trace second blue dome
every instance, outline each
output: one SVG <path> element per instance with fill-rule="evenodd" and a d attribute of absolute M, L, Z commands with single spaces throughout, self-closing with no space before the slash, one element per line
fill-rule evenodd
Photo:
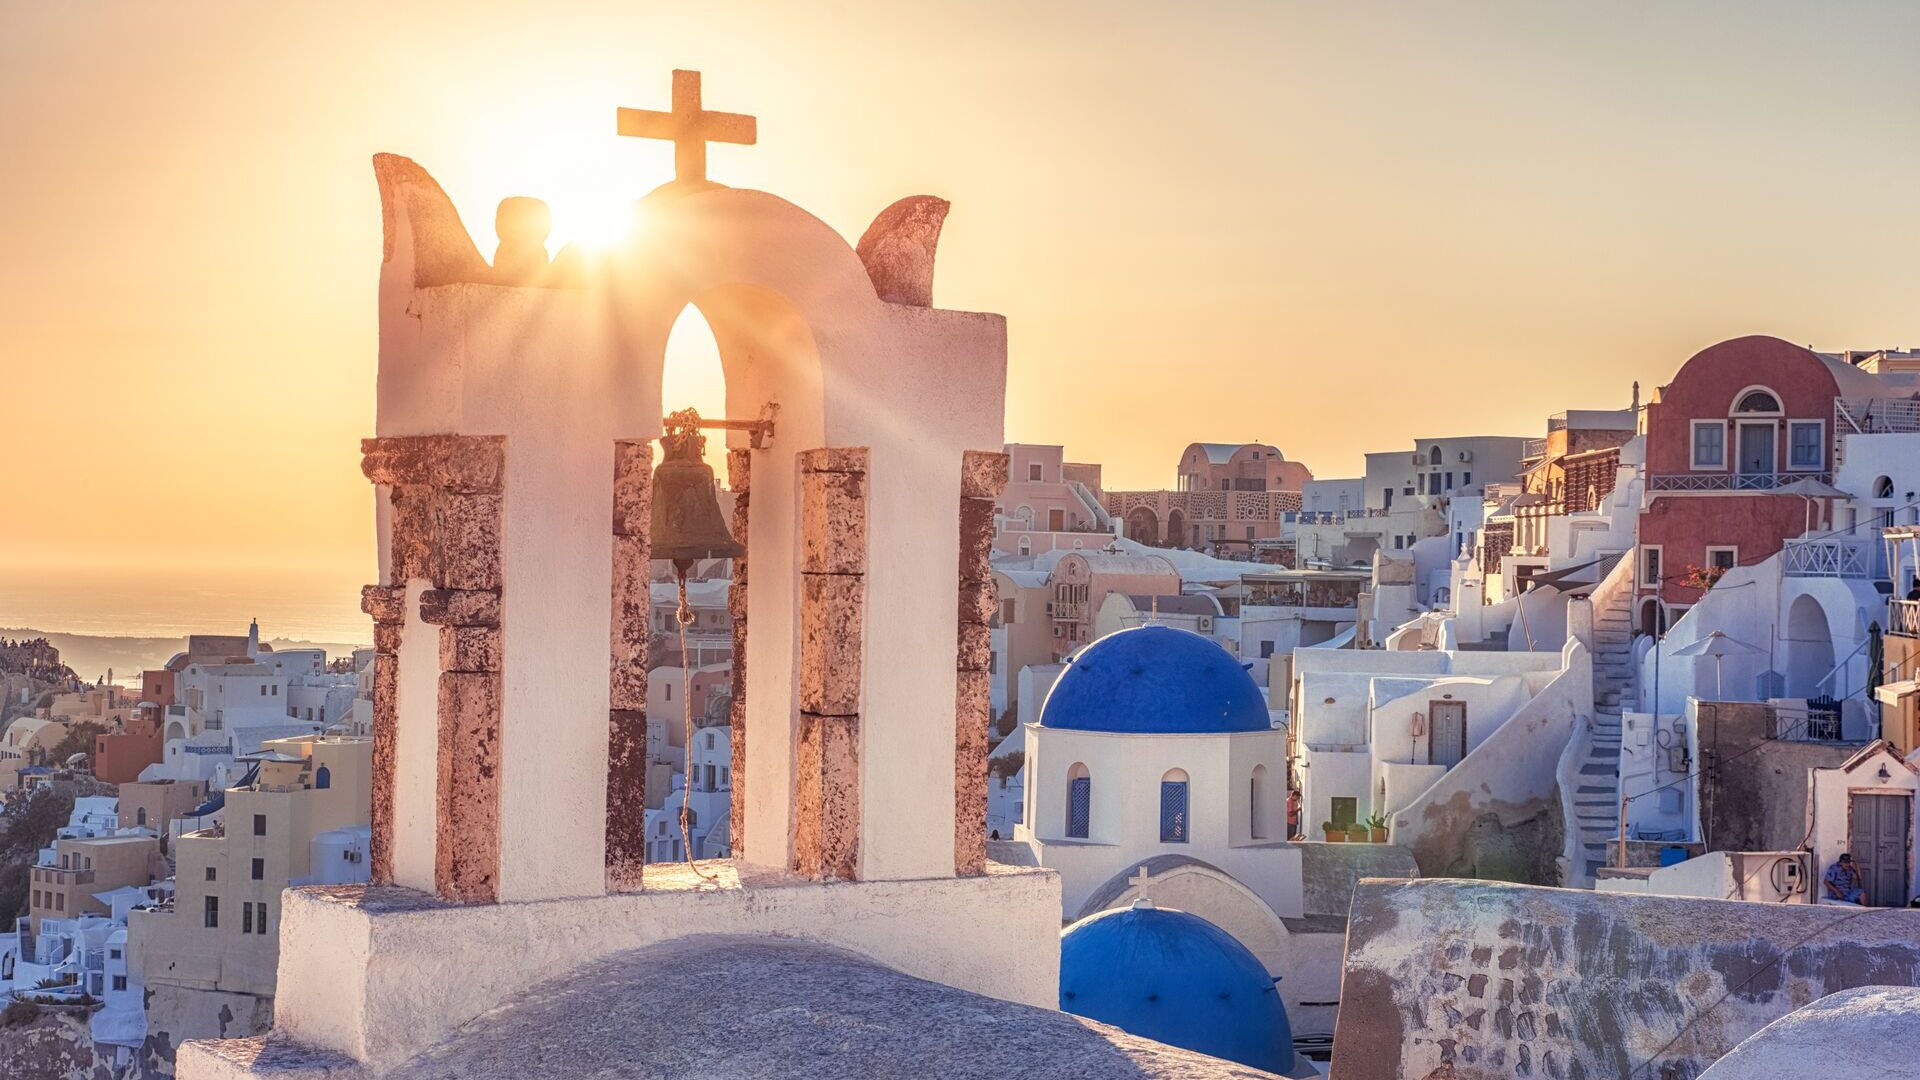
<path fill-rule="evenodd" d="M 1264 731 L 1272 729 L 1266 703 L 1259 689 L 1240 661 L 1211 639 L 1183 629 L 1159 625 L 1147 625 L 1121 630 L 1096 640 L 1072 656 L 1041 707 L 1040 723 L 1047 728 L 1137 734 L 1198 734 Z"/>

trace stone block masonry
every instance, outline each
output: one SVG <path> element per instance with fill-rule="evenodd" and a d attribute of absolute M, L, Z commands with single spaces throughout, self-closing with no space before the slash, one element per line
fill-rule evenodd
<path fill-rule="evenodd" d="M 801 594 L 799 691 L 801 716 L 796 746 L 792 869 L 813 879 L 858 879 L 861 822 L 860 739 L 867 556 L 867 451 L 862 448 L 831 448 L 800 454 Z"/>
<path fill-rule="evenodd" d="M 610 637 L 610 696 L 606 820 L 606 886 L 610 892 L 639 888 L 646 856 L 645 801 L 648 668 L 650 634 L 651 568 L 650 549 L 652 444 L 646 440 L 620 440 L 613 445 L 612 614 Z"/>
<path fill-rule="evenodd" d="M 995 502 L 1009 480 L 1009 455 L 997 452 L 970 451 L 962 455 L 957 630 L 954 780 L 955 784 L 954 857 L 957 876 L 974 876 L 985 872 L 986 858 L 987 763 L 992 732 L 991 685 L 991 621 L 999 605 L 990 567 Z"/>
<path fill-rule="evenodd" d="M 1920 911 L 1776 904 L 1579 891 L 1459 880 L 1367 881 L 1355 887 L 1334 1052 L 1334 1080 L 1545 1078 L 1692 1078 L 1761 1027 L 1819 997 L 1861 985 L 1920 985 Z"/>
<path fill-rule="evenodd" d="M 504 643 L 500 625 L 502 492 L 505 468 L 505 439 L 497 436 L 429 435 L 363 439 L 363 473 L 384 491 L 389 509 L 389 567 L 386 581 L 363 589 L 362 606 L 375 624 L 371 871 L 375 881 L 392 882 L 398 740 L 399 651 L 408 621 L 408 585 L 417 580 L 428 584 L 419 601 L 421 622 L 439 627 L 437 684 L 435 882 L 438 893 L 448 900 L 491 901 L 497 896 L 500 849 L 500 736 Z"/>

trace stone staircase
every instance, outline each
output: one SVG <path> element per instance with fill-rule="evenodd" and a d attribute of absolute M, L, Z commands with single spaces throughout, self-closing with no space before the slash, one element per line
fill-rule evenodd
<path fill-rule="evenodd" d="M 1598 869 L 1610 864 L 1611 844 L 1619 834 L 1619 770 L 1622 734 L 1622 710 L 1634 684 L 1631 614 L 1632 592 L 1622 589 L 1595 593 L 1593 662 L 1595 710 L 1593 732 L 1584 758 L 1580 763 L 1573 803 L 1576 821 L 1569 823 L 1579 831 L 1583 879 L 1590 886 Z"/>

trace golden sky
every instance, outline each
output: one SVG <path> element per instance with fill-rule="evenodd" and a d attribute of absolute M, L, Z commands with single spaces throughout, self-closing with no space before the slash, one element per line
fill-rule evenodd
<path fill-rule="evenodd" d="M 357 440 L 372 431 L 379 212 L 369 157 L 380 150 L 413 156 L 442 182 L 489 253 L 494 203 L 509 193 L 549 198 L 561 233 L 577 233 L 670 175 L 670 146 L 614 137 L 614 107 L 666 108 L 672 67 L 703 69 L 707 107 L 759 116 L 759 146 L 712 148 L 713 177 L 792 198 L 853 239 L 894 198 L 924 191 L 953 199 L 935 285 L 939 305 L 1002 312 L 1010 319 L 1009 439 L 1066 444 L 1073 459 L 1104 462 L 1110 487 L 1170 484 L 1177 451 L 1191 440 L 1269 440 L 1327 477 L 1357 473 L 1363 450 L 1400 448 L 1417 435 L 1540 432 L 1545 414 L 1569 407 L 1624 407 L 1632 380 L 1663 381 L 1695 349 L 1756 331 L 1831 348 L 1919 344 L 1919 20 L 1912 5 L 1728 3 L 1561 4 L 980 2 L 952 3 L 115 3 L 0 6 L 0 204 L 8 249 L 0 260 L 0 569 L 39 575 L 205 568 L 294 573 L 349 588 L 372 578 L 371 488 L 359 474 Z"/>

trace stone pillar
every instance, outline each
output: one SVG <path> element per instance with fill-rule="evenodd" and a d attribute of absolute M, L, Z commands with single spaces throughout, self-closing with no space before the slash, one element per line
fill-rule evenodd
<path fill-rule="evenodd" d="M 621 440 L 614 443 L 612 594 L 608 768 L 606 799 L 606 884 L 609 891 L 639 889 L 645 860 L 645 783 L 648 764 L 646 711 L 651 620 L 651 566 L 650 551 L 652 443 L 648 440 Z"/>
<path fill-rule="evenodd" d="M 795 870 L 813 879 L 857 879 L 859 875 L 860 799 L 860 708 L 865 631 L 869 451 L 864 448 L 831 448 L 800 454 L 801 510 L 800 728 L 796 742 L 793 843 Z"/>
<path fill-rule="evenodd" d="M 372 684 L 372 715 L 371 836 L 370 871 L 373 883 L 391 884 L 397 730 L 397 705 L 398 651 L 405 620 L 406 587 L 370 585 L 362 589 L 362 610 L 374 620 L 374 652 Z"/>
<path fill-rule="evenodd" d="M 745 782 L 747 762 L 746 709 L 746 684 L 749 553 L 734 558 L 728 596 L 731 642 L 731 683 L 729 717 L 731 757 L 730 840 L 731 857 L 740 859 L 745 857 Z M 734 495 L 731 529 L 733 537 L 745 547 L 749 536 L 751 449 L 737 448 L 728 451 L 728 485 Z"/>
<path fill-rule="evenodd" d="M 991 623 L 998 605 L 990 561 L 994 529 L 994 506 L 1008 479 L 1009 459 L 1005 453 L 968 451 L 963 456 L 961 474 L 957 675 L 954 775 L 955 789 L 955 874 L 971 877 L 985 872 L 986 856 L 987 763 L 994 719 L 991 707 Z"/>
<path fill-rule="evenodd" d="M 440 627 L 435 737 L 435 889 L 445 900 L 492 901 L 497 895 L 500 841 L 499 805 L 502 639 L 500 628 L 502 486 L 504 471 L 503 437 L 436 435 L 363 439 L 363 473 L 384 490 L 390 510 L 386 581 L 363 592 L 363 605 L 376 620 L 376 665 L 374 685 L 373 871 L 379 881 L 392 881 L 397 761 L 398 652 L 406 622 L 405 599 L 409 582 L 420 580 L 431 586 L 421 597 L 421 620 Z"/>

